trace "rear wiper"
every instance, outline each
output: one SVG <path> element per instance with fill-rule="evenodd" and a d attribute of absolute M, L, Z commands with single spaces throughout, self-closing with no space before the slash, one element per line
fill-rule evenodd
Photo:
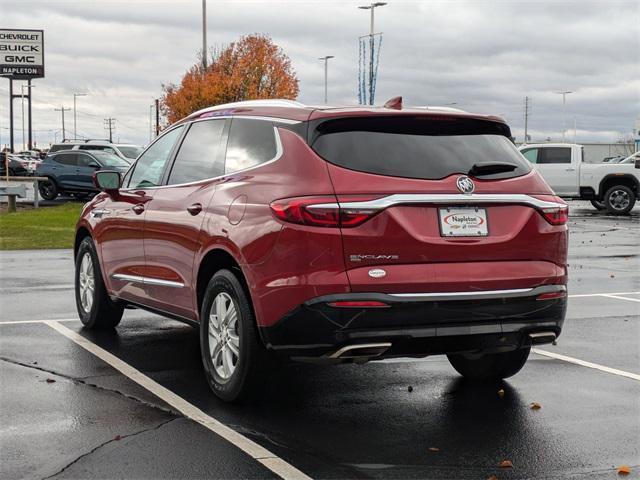
<path fill-rule="evenodd" d="M 469 171 L 468 174 L 473 176 L 488 175 L 512 171 L 519 167 L 517 165 L 509 163 L 499 162 L 483 162 L 474 164 Z"/>

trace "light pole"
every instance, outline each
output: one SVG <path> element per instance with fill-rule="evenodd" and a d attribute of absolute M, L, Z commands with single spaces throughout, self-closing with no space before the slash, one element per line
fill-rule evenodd
<path fill-rule="evenodd" d="M 374 15 L 375 8 L 383 6 L 388 4 L 385 2 L 374 2 L 369 5 L 361 6 L 357 8 L 365 10 L 370 10 L 370 32 L 369 36 L 370 40 L 370 61 L 369 84 L 370 89 L 369 104 L 372 105 L 374 100 L 373 98 L 374 66 Z"/>
<path fill-rule="evenodd" d="M 329 56 L 320 57 L 319 60 L 324 61 L 324 104 L 326 105 L 328 102 L 328 60 L 335 57 L 331 55 L 327 55 Z"/>
<path fill-rule="evenodd" d="M 206 0 L 202 0 L 202 59 L 203 75 L 205 74 L 207 67 L 207 49 L 206 26 Z"/>
<path fill-rule="evenodd" d="M 24 92 L 25 87 L 28 89 L 35 88 L 35 86 L 30 84 L 28 85 L 21 84 L 21 100 L 22 106 L 21 104 L 22 110 L 22 133 L 23 151 L 27 150 L 26 144 L 25 133 L 25 120 L 24 103 L 24 99 L 25 95 Z M 29 95 L 31 95 L 31 92 L 29 92 Z"/>
<path fill-rule="evenodd" d="M 74 103 L 73 109 L 74 121 L 74 140 L 78 139 L 77 138 L 76 125 L 76 98 L 79 96 L 87 96 L 87 94 L 85 93 L 73 93 Z"/>
<path fill-rule="evenodd" d="M 562 143 L 565 143 L 566 122 L 565 111 L 566 99 L 566 95 L 573 93 L 572 91 L 561 91 L 555 93 L 560 94 L 562 95 L 563 111 L 563 124 L 562 139 Z"/>

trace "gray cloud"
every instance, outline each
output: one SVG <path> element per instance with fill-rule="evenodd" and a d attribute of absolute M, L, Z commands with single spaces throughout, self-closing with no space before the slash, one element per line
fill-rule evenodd
<path fill-rule="evenodd" d="M 575 123 L 578 141 L 600 140 L 610 141 L 629 134 L 640 111 L 640 6 L 636 1 L 406 1 L 393 0 L 376 12 L 376 30 L 384 32 L 376 100 L 403 94 L 406 104 L 432 105 L 456 102 L 461 109 L 505 115 L 516 135 L 522 135 L 524 95 L 532 97 L 531 131 L 534 136 L 559 138 L 562 127 L 562 102 L 555 92 L 565 88 L 575 92 L 567 97 L 566 124 L 572 132 Z M 149 104 L 160 95 L 162 83 L 177 83 L 186 69 L 195 62 L 200 42 L 200 0 L 139 0 L 94 2 L 86 0 L 0 0 L 2 28 L 41 28 L 45 30 L 47 78 L 34 81 L 34 126 L 38 143 L 49 143 L 60 128 L 60 114 L 52 110 L 61 104 L 72 106 L 72 92 L 87 92 L 78 103 L 78 132 L 87 136 L 104 137 L 103 118 L 116 117 L 116 135 L 123 140 L 145 143 L 149 138 Z M 331 103 L 356 103 L 358 49 L 357 37 L 368 32 L 368 12 L 355 8 L 363 2 L 344 1 L 208 1 L 208 44 L 223 46 L 248 33 L 269 33 L 291 58 L 300 81 L 300 101 L 316 105 L 323 99 L 323 69 L 318 57 L 328 54 L 337 56 L 330 61 L 329 94 Z M 0 82 L 0 142 L 8 142 L 8 81 Z M 20 107 L 15 102 L 18 126 Z M 68 112 L 67 127 L 73 125 Z"/>

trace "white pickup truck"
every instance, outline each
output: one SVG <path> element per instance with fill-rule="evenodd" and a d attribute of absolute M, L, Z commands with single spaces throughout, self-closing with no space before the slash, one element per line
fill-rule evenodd
<path fill-rule="evenodd" d="M 519 149 L 525 158 L 531 162 L 558 196 L 565 198 L 590 200 L 594 207 L 600 210 L 605 210 L 614 215 L 624 215 L 630 212 L 640 194 L 640 162 L 621 164 L 613 164 L 605 163 L 595 164 L 583 163 L 583 146 L 576 144 L 552 143 L 530 144 L 522 145 Z"/>

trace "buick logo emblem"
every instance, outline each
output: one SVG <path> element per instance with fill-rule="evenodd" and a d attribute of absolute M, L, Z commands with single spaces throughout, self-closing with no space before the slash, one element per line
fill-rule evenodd
<path fill-rule="evenodd" d="M 456 184 L 461 193 L 470 194 L 474 191 L 475 187 L 474 183 L 469 177 L 465 176 L 461 176 L 457 178 Z"/>

